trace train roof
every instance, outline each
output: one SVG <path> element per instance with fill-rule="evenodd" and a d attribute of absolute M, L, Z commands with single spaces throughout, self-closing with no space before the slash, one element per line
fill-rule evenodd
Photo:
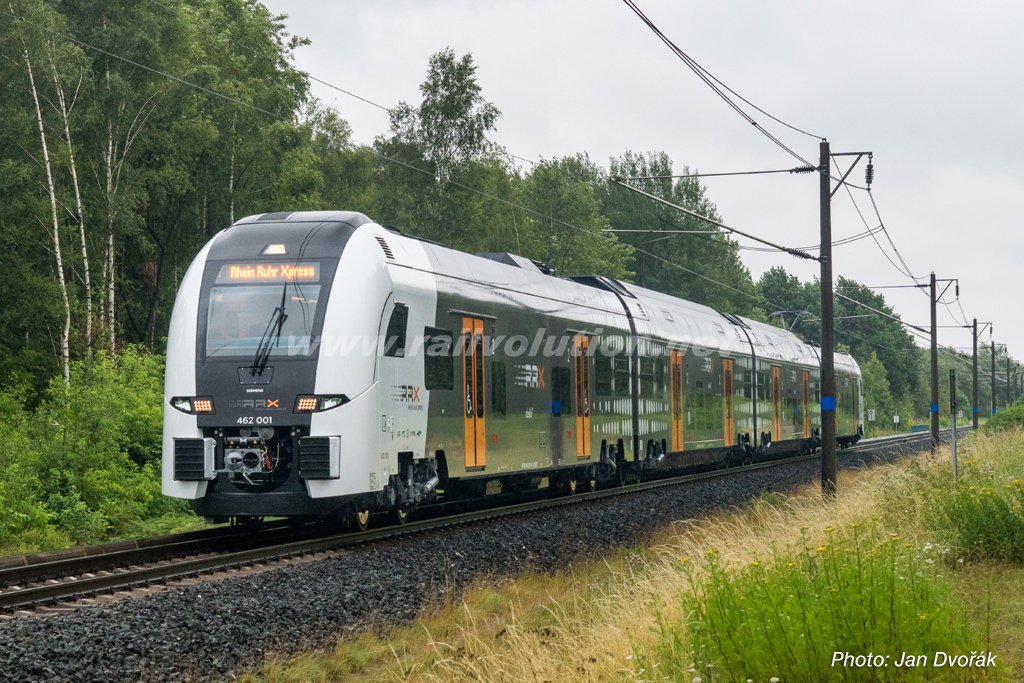
<path fill-rule="evenodd" d="M 625 317 L 622 307 L 613 293 L 544 273 L 543 264 L 539 265 L 529 259 L 517 255 L 500 253 L 475 255 L 460 251 L 426 240 L 419 240 L 422 248 L 427 254 L 435 274 L 445 277 L 484 285 L 494 289 L 512 291 L 555 302 L 561 307 L 566 304 L 594 309 L 606 314 Z M 418 239 L 397 233 L 382 238 L 394 255 L 393 262 L 402 265 L 403 241 Z"/>
<path fill-rule="evenodd" d="M 358 212 L 344 211 L 298 211 L 296 212 L 276 212 L 250 215 L 236 221 L 233 226 L 257 223 L 295 223 L 299 222 L 308 223 L 344 223 L 354 227 L 374 222 L 363 214 Z"/>
<path fill-rule="evenodd" d="M 683 339 L 691 344 L 705 348 L 717 348 L 737 354 L 749 354 L 750 347 L 746 338 L 734 323 L 713 308 L 629 283 L 615 282 L 638 302 L 646 314 L 648 327 L 652 335 L 668 339 Z"/>

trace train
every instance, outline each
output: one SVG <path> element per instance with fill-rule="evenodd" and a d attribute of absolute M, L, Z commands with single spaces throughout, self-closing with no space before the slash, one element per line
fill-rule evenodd
<path fill-rule="evenodd" d="M 198 253 L 181 281 L 172 312 L 167 342 L 161 489 L 165 495 L 188 500 L 196 513 L 212 521 L 250 521 L 270 517 L 337 519 L 364 529 L 373 513 L 386 512 L 401 523 L 421 504 L 551 489 L 572 492 L 661 476 L 690 468 L 715 467 L 811 452 L 820 447 L 820 350 L 785 330 L 601 275 L 560 277 L 544 264 L 509 252 L 468 254 L 378 224 L 356 211 L 270 212 L 243 218 L 215 235 Z M 857 442 L 863 433 L 862 373 L 852 355 L 835 353 L 837 441 L 842 448 Z"/>

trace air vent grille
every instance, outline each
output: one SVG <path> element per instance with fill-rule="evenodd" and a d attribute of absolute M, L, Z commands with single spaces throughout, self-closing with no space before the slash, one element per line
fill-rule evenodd
<path fill-rule="evenodd" d="M 205 479 L 205 444 L 203 439 L 174 439 L 174 479 L 180 481 L 200 481 Z"/>
<path fill-rule="evenodd" d="M 299 469 L 300 477 L 304 479 L 331 479 L 330 462 L 331 458 L 330 439 L 326 437 L 302 437 L 299 443 Z"/>
<path fill-rule="evenodd" d="M 389 260 L 396 260 L 391 249 L 383 237 L 379 236 L 375 236 L 375 238 L 379 244 L 382 250 L 386 256 Z"/>

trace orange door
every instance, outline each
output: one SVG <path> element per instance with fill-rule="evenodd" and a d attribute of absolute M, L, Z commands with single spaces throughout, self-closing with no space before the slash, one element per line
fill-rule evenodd
<path fill-rule="evenodd" d="M 858 410 L 858 388 L 857 384 L 858 380 L 854 377 L 850 381 L 852 404 L 850 408 L 851 429 L 850 434 L 857 434 Z"/>
<path fill-rule="evenodd" d="M 772 370 L 772 391 L 773 423 L 772 440 L 775 441 L 781 440 L 781 371 L 779 367 L 773 365 Z"/>
<path fill-rule="evenodd" d="M 674 350 L 670 351 L 670 406 L 671 428 L 671 451 L 682 451 L 684 447 L 684 428 L 683 415 L 685 408 L 684 400 L 683 367 L 683 356 L 681 351 Z"/>
<path fill-rule="evenodd" d="M 804 438 L 810 438 L 810 391 L 809 382 L 810 372 L 806 370 L 802 372 L 802 391 L 803 413 L 803 434 Z"/>
<path fill-rule="evenodd" d="M 464 406 L 464 423 L 465 465 L 466 469 L 483 469 L 486 464 L 485 385 L 484 328 L 482 320 L 464 316 L 462 334 Z"/>
<path fill-rule="evenodd" d="M 589 343 L 589 337 L 577 334 L 574 338 L 573 355 L 575 413 L 576 453 L 579 458 L 591 457 L 591 420 L 590 399 L 591 375 L 590 358 L 588 353 Z"/>
<path fill-rule="evenodd" d="M 735 422 L 733 406 L 733 360 L 727 358 L 723 360 L 723 405 L 724 427 L 724 440 L 726 446 L 730 446 L 735 445 Z"/>

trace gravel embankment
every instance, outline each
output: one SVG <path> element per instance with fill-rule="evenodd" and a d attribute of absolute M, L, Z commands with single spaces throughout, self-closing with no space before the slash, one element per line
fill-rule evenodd
<path fill-rule="evenodd" d="M 574 559 L 640 543 L 646 532 L 669 521 L 694 517 L 722 507 L 740 504 L 763 491 L 784 491 L 820 476 L 818 463 L 796 463 L 761 471 L 522 516 L 349 552 L 334 558 L 216 582 L 208 582 L 57 616 L 11 620 L 0 624 L 0 681 L 39 681 L 174 680 L 191 677 L 220 679 L 259 666 L 266 652 L 283 653 L 333 643 L 339 633 L 374 622 L 395 622 L 413 619 L 423 605 L 450 590 L 457 591 L 480 575 L 513 573 L 531 566 L 544 571 L 564 568 Z M 843 468 L 863 464 L 862 459 L 854 455 L 839 458 Z M 890 458 L 900 449 L 889 449 Z"/>

